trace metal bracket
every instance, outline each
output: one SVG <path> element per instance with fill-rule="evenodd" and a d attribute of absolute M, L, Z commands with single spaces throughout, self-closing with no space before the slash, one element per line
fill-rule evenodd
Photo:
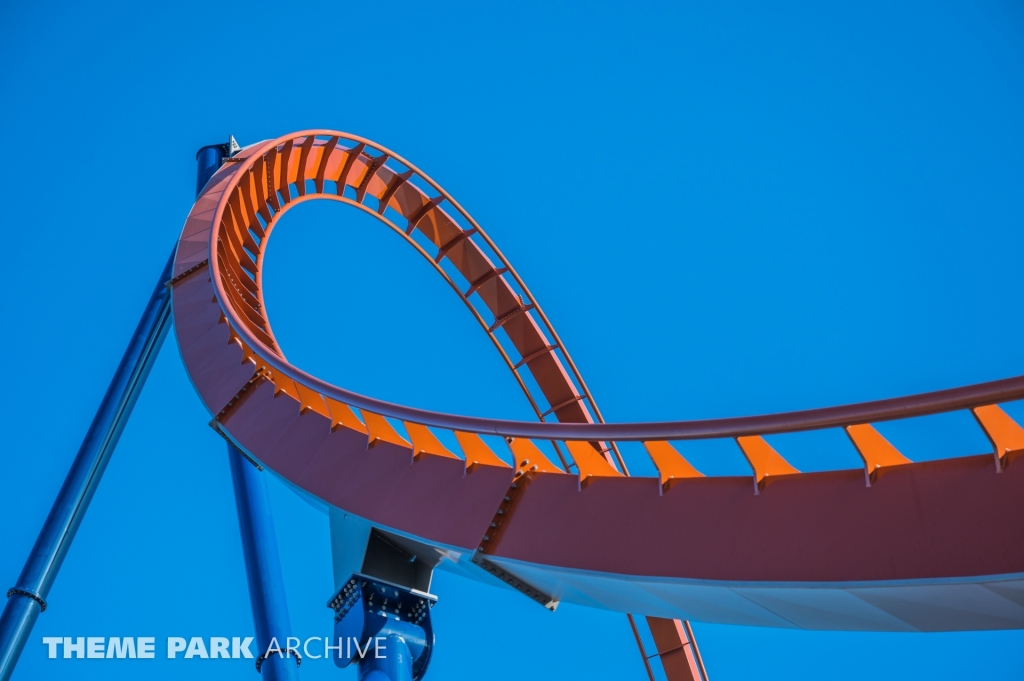
<path fill-rule="evenodd" d="M 6 595 L 8 599 L 13 595 L 18 595 L 23 596 L 35 601 L 39 604 L 41 609 L 40 612 L 44 612 L 47 608 L 47 604 L 45 600 L 33 592 L 15 587 L 8 590 Z"/>
<path fill-rule="evenodd" d="M 261 472 L 265 469 L 255 460 L 236 442 L 224 431 L 222 426 L 215 418 L 208 423 L 211 428 L 227 442 L 235 447 L 240 455 Z"/>
<path fill-rule="evenodd" d="M 367 670 L 373 670 L 377 660 L 367 656 L 360 649 L 360 643 L 368 647 L 371 641 L 381 637 L 391 638 L 399 660 L 406 655 L 411 662 L 407 670 L 409 675 L 369 674 L 369 678 L 410 679 L 417 681 L 425 674 L 431 658 L 434 639 L 430 611 L 438 598 L 431 594 L 359 573 L 354 573 L 341 589 L 328 601 L 327 606 L 334 611 L 334 636 L 341 642 L 355 642 L 357 650 L 354 655 L 349 644 L 340 650 L 334 664 L 341 669 L 355 663 L 366 668 L 360 668 L 360 678 L 366 678 Z"/>
<path fill-rule="evenodd" d="M 290 657 L 294 655 L 297 667 L 301 666 L 302 659 L 301 656 L 297 650 L 291 647 L 283 649 L 279 648 L 266 650 L 256 658 L 255 665 L 257 672 L 260 672 L 263 662 L 275 653 L 276 655 Z"/>
<path fill-rule="evenodd" d="M 175 276 L 166 282 L 164 286 L 171 287 L 179 281 L 185 278 L 210 263 L 208 258 L 193 266 L 187 270 Z"/>
<path fill-rule="evenodd" d="M 482 552 L 476 551 L 471 559 L 472 563 L 482 568 L 499 579 L 503 581 L 549 610 L 553 612 L 558 608 L 560 601 L 534 587 L 485 558 Z"/>

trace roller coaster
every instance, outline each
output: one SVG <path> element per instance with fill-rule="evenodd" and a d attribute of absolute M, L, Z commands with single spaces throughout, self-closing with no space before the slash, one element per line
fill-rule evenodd
<path fill-rule="evenodd" d="M 196 202 L 104 401 L 0 619 L 0 681 L 9 678 L 145 378 L 172 318 L 180 356 L 215 429 L 228 443 L 257 637 L 261 649 L 287 629 L 287 615 L 263 472 L 272 471 L 295 489 L 329 508 L 335 582 L 329 602 L 338 636 L 362 642 L 383 636 L 399 654 L 383 659 L 340 652 L 337 666 L 358 665 L 360 679 L 418 679 L 426 675 L 433 646 L 431 577 L 435 568 L 515 590 L 552 611 L 562 602 L 622 612 L 628 616 L 648 677 L 655 678 L 652 663 L 671 681 L 708 680 L 689 621 L 846 631 L 956 631 L 1024 628 L 1024 466 L 1013 464 L 1024 452 L 1024 430 L 998 405 L 1024 398 L 1024 377 L 872 402 L 761 416 L 650 423 L 607 423 L 563 342 L 524 282 L 480 225 L 440 186 L 406 159 L 368 140 L 334 130 L 306 130 L 242 148 L 233 141 L 200 149 Z M 372 215 L 404 238 L 445 280 L 488 336 L 538 417 L 535 422 L 450 415 L 391 403 L 328 384 L 288 362 L 271 328 L 263 293 L 264 258 L 272 231 L 290 208 L 311 200 L 331 200 Z M 993 451 L 971 456 L 912 463 L 872 426 L 878 422 L 970 410 Z M 842 428 L 864 461 L 862 469 L 801 473 L 763 438 L 769 434 Z M 731 439 L 752 470 L 749 476 L 703 476 L 672 443 L 699 439 Z M 299 651 L 285 650 L 257 658 L 257 670 L 268 679 L 298 678 Z M 619 447 L 641 441 L 659 477 L 631 476 Z M 449 357 L 442 370 L 459 371 L 459 357 Z M 345 315 L 345 295 L 339 291 L 336 313 Z M 657 650 L 645 650 L 645 626 Z"/>

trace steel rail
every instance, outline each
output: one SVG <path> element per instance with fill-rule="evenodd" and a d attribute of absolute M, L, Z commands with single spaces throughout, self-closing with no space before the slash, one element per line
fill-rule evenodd
<path fill-rule="evenodd" d="M 225 193 L 218 204 L 213 221 L 210 258 L 211 278 L 219 305 L 236 333 L 272 369 L 325 396 L 362 410 L 431 427 L 493 435 L 551 440 L 606 440 L 612 442 L 637 441 L 715 439 L 814 430 L 915 417 L 1024 399 L 1024 376 L 908 396 L 830 407 L 763 415 L 699 420 L 620 423 L 561 423 L 522 421 L 466 416 L 411 407 L 373 398 L 329 384 L 295 367 L 257 338 L 232 307 L 222 280 L 219 261 L 212 249 L 220 234 L 222 217 L 230 195 Z M 414 172 L 453 205 L 474 227 L 503 263 L 508 263 L 476 222 L 436 183 L 403 157 L 358 136 L 345 134 L 345 138 L 364 144 L 384 153 Z M 262 155 L 282 140 L 270 140 L 248 148 L 246 159 L 236 166 L 239 176 L 249 170 Z M 565 349 L 544 316 L 539 313 L 553 340 L 559 344 L 573 374 L 596 414 L 596 406 Z M 289 138 L 333 134 L 329 131 L 310 130 L 295 133 Z M 510 266 L 509 272 L 526 295 L 536 301 Z M 396 231 L 405 234 L 388 220 L 383 220 Z M 361 207 L 360 203 L 342 199 L 344 203 Z"/>
<path fill-rule="evenodd" d="M 567 440 L 585 440 L 634 441 L 714 439 L 815 430 L 922 416 L 1024 399 L 1024 376 L 902 397 L 823 408 L 753 416 L 681 421 L 576 424 L 506 420 L 456 415 L 394 404 L 342 389 L 322 381 L 278 359 L 268 352 L 259 356 L 274 369 L 326 396 L 354 407 L 389 417 L 433 427 L 509 437 Z M 265 347 L 240 326 L 236 331 L 256 347 Z"/>
<path fill-rule="evenodd" d="M 363 211 L 386 224 L 389 228 L 405 240 L 425 259 L 464 302 L 468 302 L 458 285 L 425 249 L 388 218 L 377 214 L 369 207 L 346 197 L 334 195 L 305 195 L 288 203 L 282 210 L 275 212 L 273 221 L 267 228 L 267 237 L 269 238 L 271 226 L 281 215 L 294 206 L 312 200 L 329 200 L 351 206 Z M 493 334 L 487 334 L 507 366 L 511 369 L 516 379 L 535 412 L 540 417 L 541 411 L 522 379 L 513 368 L 514 364 L 511 358 Z M 488 325 L 475 306 L 467 305 L 471 313 L 484 330 Z M 262 248 L 257 268 L 261 275 L 265 252 Z M 267 309 L 261 298 L 263 309 Z M 269 319 L 269 311 L 265 314 Z M 278 353 L 283 353 L 279 348 Z M 262 286 L 260 290 L 262 297 Z"/>
<path fill-rule="evenodd" d="M 513 361 L 490 326 L 470 300 L 475 288 L 471 285 L 468 296 L 441 266 L 442 256 L 432 257 L 412 236 L 415 225 L 406 230 L 401 229 L 386 214 L 387 200 L 376 211 L 363 203 L 363 199 L 353 200 L 343 196 L 340 189 L 335 196 L 323 191 L 323 179 L 316 193 L 299 192 L 299 196 L 282 202 L 270 200 L 275 191 L 270 185 L 272 178 L 268 177 L 266 209 L 269 216 L 261 226 L 264 232 L 256 258 L 256 295 L 267 324 L 266 334 L 276 342 L 266 310 L 262 283 L 263 265 L 267 250 L 262 247 L 279 218 L 292 207 L 309 200 L 322 199 L 333 200 L 355 207 L 380 220 L 412 245 L 444 279 L 467 307 L 493 343 L 514 377 L 540 421 L 552 411 L 543 412 L 536 398 L 523 379 L 517 363 Z M 402 156 L 365 138 L 344 133 L 329 133 L 335 148 L 340 139 L 357 143 L 361 154 L 368 148 L 378 151 L 385 160 L 375 168 L 375 172 L 386 166 L 387 159 L 406 165 L 408 176 L 401 181 L 408 182 L 412 175 L 418 177 L 440 195 L 431 200 L 437 207 L 447 201 L 473 228 L 464 232 L 466 239 L 476 233 L 481 237 L 503 266 L 494 270 L 499 277 L 503 270 L 511 275 L 540 317 L 546 330 L 568 365 L 582 394 L 581 399 L 586 398 L 598 422 L 603 422 L 603 417 L 576 366 L 547 317 L 512 265 L 469 213 L 435 181 Z M 566 458 L 558 441 L 550 441 L 565 471 L 576 465 Z M 288 136 L 290 141 L 305 137 L 327 136 L 328 131 L 302 131 Z M 258 148 L 263 154 L 257 156 L 264 159 L 274 146 L 267 147 L 266 141 L 249 146 L 248 151 Z M 612 449 L 622 471 L 628 475 L 628 470 L 616 444 L 612 442 Z M 255 166 L 256 158 L 239 170 L 239 175 Z M 275 351 L 278 355 L 284 356 L 279 346 Z M 275 145 L 284 138 L 278 138 Z"/>
<path fill-rule="evenodd" d="M 616 476 L 575 441 L 589 441 L 613 467 L 612 451 L 622 474 L 630 475 L 616 445 L 624 441 L 646 441 L 666 492 L 677 477 L 700 476 L 663 441 L 736 438 L 754 472 L 755 496 L 767 475 L 798 473 L 759 437 L 786 432 L 845 427 L 864 460 L 868 487 L 879 465 L 857 440 L 866 429 L 881 438 L 866 424 L 983 406 L 1006 417 L 994 404 L 1024 398 L 1024 376 L 910 396 L 786 413 L 703 420 L 607 424 L 564 344 L 526 285 L 481 227 L 449 194 L 407 160 L 365 139 L 343 133 L 317 130 L 296 133 L 253 145 L 221 182 L 221 199 L 204 203 L 188 236 L 206 229 L 209 275 L 188 288 L 209 320 L 220 310 L 220 322 L 229 325 L 229 343 L 240 344 L 248 383 L 272 382 L 275 397 L 282 392 L 298 403 L 299 415 L 312 409 L 338 427 L 361 429 L 346 407 L 360 409 L 371 438 L 383 415 L 404 424 L 412 434 L 421 425 L 455 432 L 470 462 L 460 431 L 503 436 L 512 444 L 516 466 L 528 466 L 513 438 L 550 440 L 557 450 L 562 440 L 578 458 L 576 489 L 580 491 L 594 478 Z M 289 364 L 272 333 L 263 288 L 266 241 L 279 218 L 293 205 L 320 197 L 347 203 L 379 219 L 413 245 L 467 305 L 513 373 L 541 422 L 469 417 L 386 402 L 331 385 Z M 296 417 L 291 401 L 269 408 L 263 387 L 256 406 L 246 407 L 245 386 L 217 413 L 234 384 L 213 372 L 203 399 L 226 425 L 235 423 L 234 405 L 239 405 L 238 430 L 253 436 L 252 418 L 265 409 L 290 427 Z M 689 643 L 687 666 L 704 681 L 708 678 L 689 623 L 678 619 L 657 646 L 669 653 Z M 282 465 L 281 474 L 302 477 L 291 457 L 264 449 L 264 456 Z M 565 508 L 553 497 L 535 505 L 537 514 L 558 516 Z M 764 463 L 765 452 L 752 451 L 743 436 L 750 436 L 781 463 L 774 468 Z M 653 672 L 633 616 L 626 613 L 651 679 Z M 1000 447 L 977 411 L 975 415 L 998 451 L 1019 451 L 1020 447 Z M 340 507 L 362 502 L 361 497 L 340 495 L 330 500 Z M 186 269 L 204 255 L 191 251 L 179 267 Z M 648 616 L 652 633 L 671 621 Z M 607 489 L 623 490 L 640 487 L 609 480 Z M 544 422 L 544 416 L 573 404 L 555 416 L 560 423 Z M 821 487 L 821 480 L 807 480 L 801 488 Z M 324 431 L 316 418 L 303 424 Z M 538 564 L 563 564 L 564 556 Z M 495 543 L 479 546 L 479 551 L 496 549 Z M 490 532 L 480 542 L 501 539 Z M 498 277 L 497 287 L 480 288 Z M 559 479 L 569 490 L 573 480 Z M 511 555 L 522 547 L 504 548 Z M 538 381 L 526 386 L 527 375 Z M 208 307 L 212 286 L 214 307 Z"/>
<path fill-rule="evenodd" d="M 564 358 L 583 395 L 587 400 L 598 423 L 604 423 L 605 421 L 588 387 L 564 343 L 530 290 L 518 273 L 508 262 L 500 250 L 478 223 L 453 197 L 447 197 L 453 206 L 469 221 L 483 240 L 502 261 L 508 269 L 509 274 L 534 305 L 534 308 L 552 339 Z M 624 474 L 628 475 L 628 469 L 616 443 L 612 440 L 612 446 L 616 459 Z M 431 179 L 417 169 L 417 172 L 441 194 L 447 196 L 446 192 Z"/>
<path fill-rule="evenodd" d="M 355 135 L 322 130 L 306 130 L 288 135 L 291 141 L 304 137 L 330 136 L 355 142 L 365 148 L 369 147 L 381 153 L 383 158 L 397 162 L 405 166 L 411 174 L 422 180 L 438 193 L 439 205 L 446 201 L 466 220 L 474 231 L 486 244 L 534 307 L 546 331 L 565 360 L 578 387 L 599 422 L 604 420 L 587 385 L 567 349 L 535 297 L 512 265 L 475 219 L 454 198 L 426 173 L 399 154 L 368 139 Z M 419 251 L 443 276 L 472 311 L 488 335 L 494 335 L 469 301 L 469 297 L 448 276 L 440 266 L 440 260 L 435 261 L 411 236 L 411 231 L 402 230 L 386 217 L 384 209 L 373 210 L 360 201 L 345 198 L 339 193 L 336 197 L 321 191 L 310 195 L 301 192 L 299 197 L 286 201 L 279 209 L 268 203 L 272 222 L 292 206 L 310 199 L 339 199 L 343 202 L 361 209 L 382 221 L 401 235 Z M 498 345 L 500 352 L 531 402 L 539 418 L 544 419 L 531 394 L 523 383 L 516 367 L 502 347 Z M 259 301 L 263 305 L 262 280 L 262 263 L 266 252 L 261 246 L 256 262 L 257 272 L 256 279 Z M 249 149 L 259 148 L 265 156 L 268 141 L 252 145 Z M 250 160 L 247 155 L 245 165 L 239 172 L 250 169 L 255 165 L 256 159 Z M 614 443 L 615 454 L 621 466 L 626 468 Z M 270 222 L 265 227 L 269 238 Z M 273 144 L 279 143 L 283 138 L 278 138 Z M 498 344 L 497 338 L 491 340 Z"/>
<path fill-rule="evenodd" d="M 575 380 L 598 420 L 603 421 L 599 410 L 581 374 L 577 368 L 568 351 L 533 294 L 499 248 L 467 210 L 453 197 L 426 173 L 399 154 L 368 139 L 346 133 L 346 138 L 366 145 L 386 154 L 393 160 L 404 165 L 428 184 L 455 208 L 458 213 L 466 220 L 497 257 L 524 294 L 529 298 L 549 335 L 565 359 Z M 306 131 L 293 134 L 294 139 L 311 131 Z M 508 362 L 514 373 L 518 374 L 511 362 Z M 457 291 L 463 299 L 469 298 L 460 294 L 461 290 L 456 287 Z M 382 213 L 376 217 L 384 218 Z M 625 465 L 619 457 L 620 464 Z"/>
<path fill-rule="evenodd" d="M 488 324 L 470 298 L 479 285 L 468 279 L 469 288 L 465 293 L 440 264 L 453 243 L 479 234 L 498 262 L 487 278 L 500 277 L 503 272 L 508 273 L 528 300 L 530 306 L 520 297 L 522 309 L 535 309 L 547 333 L 545 351 L 558 350 L 567 364 L 575 380 L 576 392 L 581 393 L 577 400 L 587 400 L 597 422 L 603 423 L 604 419 L 594 398 L 560 337 L 523 280 L 474 218 L 432 180 L 412 165 L 400 158 L 408 170 L 389 182 L 375 210 L 365 203 L 365 191 L 359 191 L 355 200 L 345 197 L 342 191 L 355 157 L 350 155 L 338 179 L 334 196 L 324 190 L 324 172 L 328 162 L 326 155 L 336 148 L 340 136 L 332 136 L 323 152 L 316 178 L 316 193 L 308 194 L 303 192 L 295 199 L 290 198 L 291 190 L 285 185 L 282 193 L 289 197 L 282 202 L 278 200 L 274 174 L 280 162 L 281 183 L 286 183 L 289 169 L 284 158 L 266 165 L 266 201 L 256 213 L 261 216 L 263 234 L 255 254 L 255 272 L 256 296 L 263 319 L 267 322 L 265 330 L 277 347 L 278 355 L 283 358 L 283 349 L 276 341 L 269 322 L 271 315 L 265 300 L 263 280 L 267 249 L 264 244 L 283 215 L 294 206 L 309 200 L 324 198 L 352 206 L 380 220 L 412 246 L 452 288 L 484 330 L 509 368 L 540 421 L 547 415 L 557 410 L 557 404 L 544 413 L 520 374 L 520 367 L 544 351 L 523 354 L 519 362 L 514 362 L 498 339 L 495 326 Z M 408 219 L 410 227 L 405 231 L 385 214 L 398 187 L 414 176 L 418 177 L 440 194 L 425 205 L 442 206 L 446 200 L 473 226 L 440 247 L 437 257 L 432 257 L 413 236 L 416 226 L 427 210 L 417 212 L 418 217 Z M 627 618 L 636 638 L 649 679 L 654 680 L 654 676 L 642 644 L 633 615 L 627 613 Z M 372 145 L 379 153 L 384 162 L 371 161 L 373 173 L 379 171 L 395 154 Z M 629 471 L 616 443 L 611 441 L 611 449 L 622 473 L 628 476 Z M 551 440 L 564 470 L 569 471 L 570 467 L 557 441 Z M 264 163 L 280 147 L 275 146 L 262 155 Z M 352 149 L 366 149 L 367 144 L 362 143 Z M 361 190 L 368 185 L 365 178 L 360 185 Z M 242 465 L 233 459 L 232 466 Z M 305 167 L 301 177 L 305 180 Z"/>
<path fill-rule="evenodd" d="M 294 199 L 273 214 L 273 218 L 266 228 L 266 238 L 269 238 L 271 230 L 279 218 L 292 207 L 311 200 L 326 200 L 338 202 L 357 208 L 385 223 L 388 227 L 411 245 L 435 270 L 465 304 L 473 316 L 486 332 L 488 325 L 481 314 L 469 301 L 459 286 L 430 254 L 408 234 L 387 217 L 379 214 L 366 205 L 340 195 L 309 194 Z M 486 334 L 506 364 L 511 370 L 513 375 L 538 418 L 542 419 L 542 412 L 533 395 L 514 366 L 512 359 L 493 333 Z M 266 250 L 261 248 L 257 263 L 258 278 L 257 283 L 261 281 Z M 564 468 L 568 470 L 568 464 L 557 445 L 553 442 Z M 262 286 L 259 287 L 262 309 L 268 310 L 262 298 Z M 277 349 L 278 356 L 283 355 L 283 349 Z M 266 311 L 266 318 L 271 315 Z"/>

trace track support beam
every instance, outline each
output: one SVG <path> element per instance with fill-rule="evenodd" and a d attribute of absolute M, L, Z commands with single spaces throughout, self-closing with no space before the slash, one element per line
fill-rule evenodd
<path fill-rule="evenodd" d="M 268 491 L 263 473 L 249 462 L 233 444 L 228 443 L 228 455 L 234 489 L 254 623 L 259 653 L 257 657 L 257 669 L 267 681 L 298 681 L 297 667 L 301 662 L 298 651 L 286 648 L 287 637 L 291 635 L 290 622 Z M 276 638 L 278 646 L 271 645 Z"/>
<path fill-rule="evenodd" d="M 657 656 L 661 661 L 666 677 L 671 681 L 709 681 L 688 620 L 684 621 L 653 617 L 646 617 L 657 651 Z"/>
<path fill-rule="evenodd" d="M 69 549 L 161 347 L 170 323 L 170 291 L 166 284 L 171 277 L 174 256 L 172 252 L 110 384 L 26 562 L 15 586 L 7 591 L 7 601 L 0 619 L 0 681 L 9 679 L 39 614 L 46 609 L 46 599 Z"/>

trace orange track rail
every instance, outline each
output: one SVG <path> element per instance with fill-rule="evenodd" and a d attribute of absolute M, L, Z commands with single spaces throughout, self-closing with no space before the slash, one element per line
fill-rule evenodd
<path fill-rule="evenodd" d="M 440 187 L 403 158 L 364 139 L 332 131 L 303 131 L 247 148 L 218 172 L 198 199 L 182 231 L 172 282 L 177 336 L 185 365 L 217 428 L 253 458 L 308 492 L 371 522 L 474 558 L 473 564 L 512 583 L 542 602 L 561 597 L 649 615 L 813 628 L 936 629 L 1024 626 L 1024 599 L 1015 600 L 1024 570 L 1024 538 L 1017 520 L 1024 511 L 1024 466 L 1008 466 L 1024 449 L 1024 432 L 995 403 L 1024 397 L 1024 378 L 887 401 L 772 416 L 660 424 L 606 424 L 561 340 L 527 288 L 480 226 Z M 553 415 L 560 423 L 529 423 L 453 416 L 394 405 L 330 386 L 286 362 L 265 313 L 261 278 L 267 240 L 283 213 L 304 200 L 333 199 L 372 214 L 407 239 L 455 290 L 495 344 L 541 420 Z M 912 464 L 868 424 L 873 421 L 970 408 L 993 444 L 993 454 Z M 800 474 L 760 436 L 770 433 L 842 426 L 864 459 L 864 470 Z M 705 478 L 666 440 L 733 436 L 751 466 L 753 477 Z M 660 478 L 629 477 L 615 440 L 643 440 Z M 954 603 L 969 585 L 1005 599 L 964 616 Z M 759 611 L 724 605 L 724 591 L 706 608 L 691 598 L 705 584 L 758 603 Z M 515 464 L 510 468 L 478 435 L 505 435 Z M 462 456 L 444 447 L 429 428 L 454 430 Z M 558 461 L 549 460 L 529 438 L 555 441 Z M 899 604 L 909 598 L 936 610 L 929 616 Z M 860 599 L 855 604 L 828 601 L 839 592 Z M 403 421 L 410 440 L 401 436 L 389 419 Z M 600 578 L 620 584 L 612 590 L 597 585 Z M 770 597 L 754 593 L 763 588 L 779 589 Z"/>

